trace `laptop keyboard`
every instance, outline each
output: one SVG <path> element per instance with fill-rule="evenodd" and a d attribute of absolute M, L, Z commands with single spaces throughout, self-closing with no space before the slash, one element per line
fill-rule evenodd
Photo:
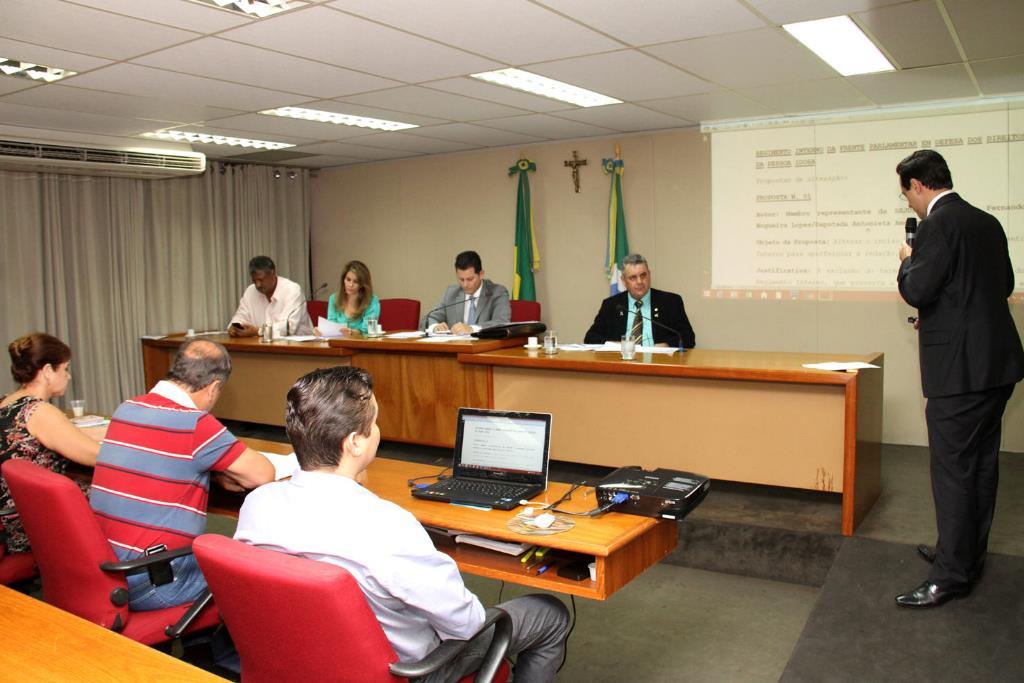
<path fill-rule="evenodd" d="M 459 495 L 471 495 L 475 497 L 511 498 L 516 499 L 521 497 L 527 493 L 529 487 L 492 482 L 460 479 L 448 479 L 445 488 L 451 497 L 455 498 Z"/>

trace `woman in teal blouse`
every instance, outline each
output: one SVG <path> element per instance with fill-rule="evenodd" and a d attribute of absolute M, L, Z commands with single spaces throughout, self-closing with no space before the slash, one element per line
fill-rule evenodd
<path fill-rule="evenodd" d="M 379 319 L 380 305 L 378 298 L 373 294 L 372 280 L 368 267 L 360 261 L 354 260 L 348 263 L 343 270 L 338 292 L 331 294 L 328 303 L 328 320 L 347 326 L 350 331 L 357 331 L 365 335 L 367 331 L 366 320 L 370 318 Z"/>

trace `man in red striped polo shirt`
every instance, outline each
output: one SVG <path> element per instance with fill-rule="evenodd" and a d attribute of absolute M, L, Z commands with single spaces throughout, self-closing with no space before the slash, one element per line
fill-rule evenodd
<path fill-rule="evenodd" d="M 210 412 L 231 372 L 230 356 L 222 345 L 206 340 L 195 340 L 181 345 L 166 377 L 148 393 L 125 401 L 115 412 L 99 452 L 89 500 L 117 556 L 122 560 L 134 559 L 153 551 L 190 546 L 194 537 L 204 532 L 211 471 L 222 485 L 231 490 L 255 488 L 274 479 L 274 467 L 264 456 L 242 444 Z M 194 601 L 207 586 L 192 554 L 171 561 L 175 581 L 154 587 L 145 572 L 129 575 L 130 609 L 139 611 L 163 608 Z"/>

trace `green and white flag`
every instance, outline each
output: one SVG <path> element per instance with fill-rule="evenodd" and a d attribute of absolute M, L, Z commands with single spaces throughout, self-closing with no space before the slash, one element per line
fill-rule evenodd
<path fill-rule="evenodd" d="M 603 159 L 602 164 L 605 172 L 611 176 L 609 207 L 608 236 L 606 256 L 606 271 L 609 278 L 610 294 L 614 295 L 625 290 L 621 269 L 623 259 L 629 252 L 625 218 L 623 205 L 621 180 L 625 165 L 621 159 Z"/>
<path fill-rule="evenodd" d="M 533 272 L 538 269 L 540 264 L 539 253 L 536 242 L 528 173 L 537 169 L 535 163 L 526 159 L 521 159 L 516 165 L 508 169 L 508 176 L 518 173 L 518 179 L 515 230 L 513 299 L 536 301 L 536 290 Z"/>

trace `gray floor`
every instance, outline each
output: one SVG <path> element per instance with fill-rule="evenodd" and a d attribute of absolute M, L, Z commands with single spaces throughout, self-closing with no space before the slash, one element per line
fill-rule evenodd
<path fill-rule="evenodd" d="M 566 681 L 778 681 L 819 595 L 818 587 L 742 576 L 742 566 L 734 573 L 705 571 L 661 563 L 604 602 L 576 599 L 578 620 L 569 645 L 568 660 L 558 679 Z M 908 557 L 913 555 L 913 544 L 933 541 L 935 535 L 926 448 L 885 445 L 882 463 L 883 495 L 858 531 L 860 537 L 907 544 Z M 752 487 L 732 486 L 716 488 L 692 518 L 707 521 L 833 533 L 839 528 L 839 496 Z M 1024 556 L 1024 501 L 1018 493 L 1024 489 L 1024 454 L 1003 454 L 999 498 L 989 551 Z M 466 582 L 487 605 L 522 593 L 525 589 L 467 575 Z M 444 451 L 385 443 L 381 455 L 402 455 L 425 462 L 444 462 Z M 552 477 L 565 480 L 589 476 L 585 468 L 564 467 Z M 892 596 L 914 586 L 893 584 Z M 886 599 L 879 610 L 897 609 Z"/>

